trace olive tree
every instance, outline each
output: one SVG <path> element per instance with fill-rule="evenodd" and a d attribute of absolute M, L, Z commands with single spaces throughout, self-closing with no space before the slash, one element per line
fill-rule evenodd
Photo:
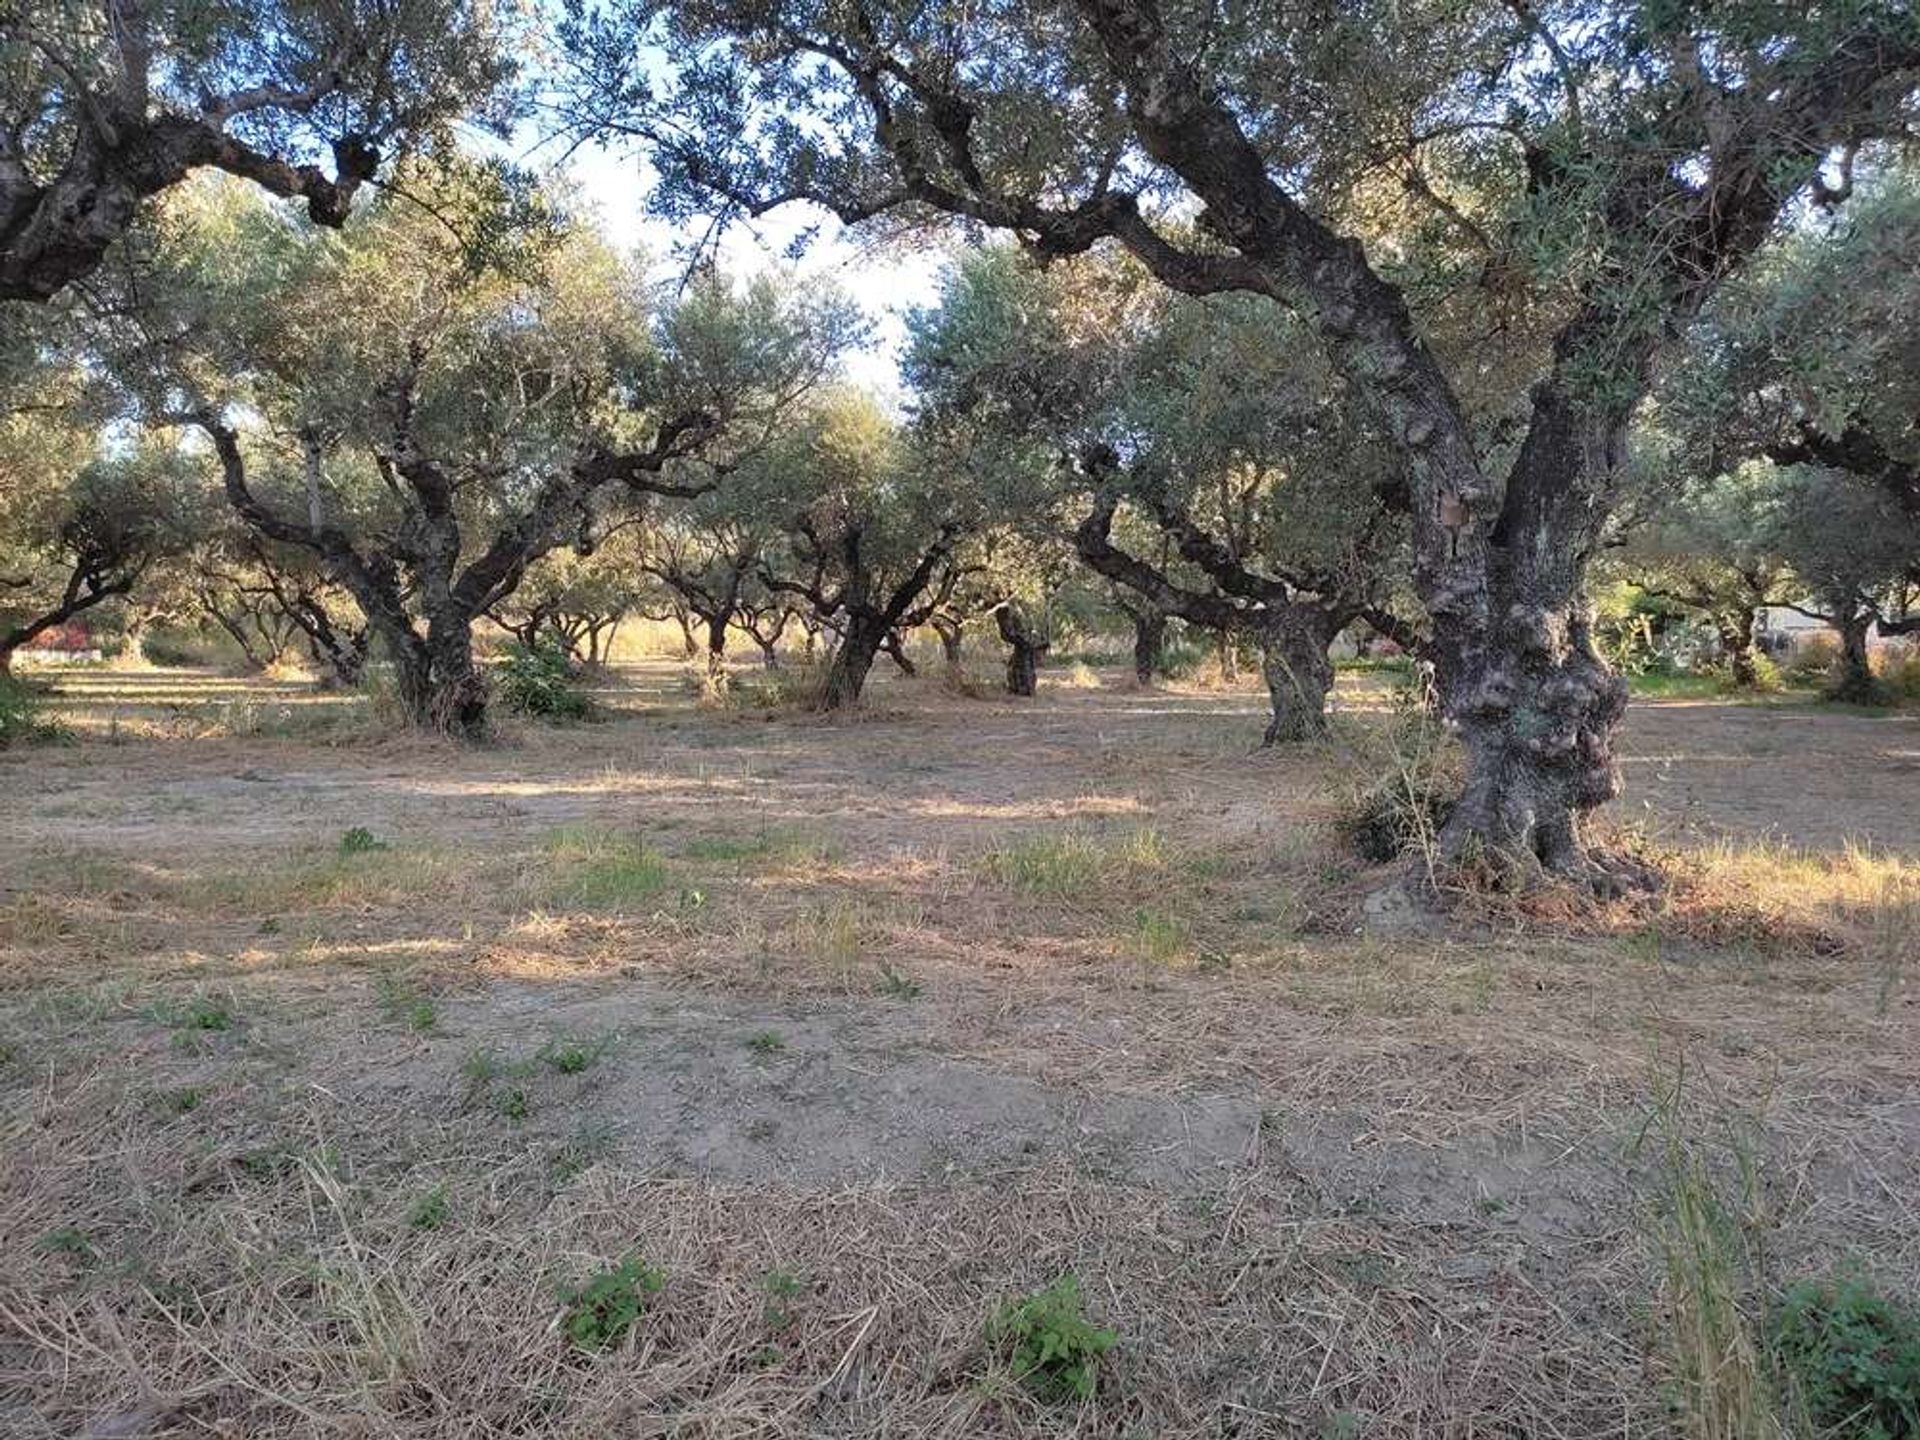
<path fill-rule="evenodd" d="M 1676 473 L 1671 459 L 1654 467 L 1646 478 L 1649 501 L 1608 564 L 1645 594 L 1689 612 L 1712 630 L 1734 686 L 1752 689 L 1760 680 L 1756 627 L 1760 610 L 1796 598 L 1795 575 L 1780 546 L 1781 525 L 1776 484 L 1764 467 L 1744 467 L 1728 476 Z"/>
<path fill-rule="evenodd" d="M 946 485 L 929 452 L 870 396 L 843 390 L 825 398 L 768 460 L 787 477 L 792 507 L 781 543 L 763 554 L 758 575 L 768 590 L 802 601 L 836 639 L 816 702 L 824 711 L 844 708 L 859 701 L 873 664 L 883 650 L 898 651 L 901 632 L 926 623 L 939 609 L 959 577 L 954 553 L 967 528 L 968 497 Z"/>
<path fill-rule="evenodd" d="M 718 0 L 683 6 L 637 0 L 572 24 L 581 130 L 646 136 L 668 214 L 750 215 L 804 200 L 853 223 L 919 223 L 932 214 L 1011 233 L 1046 257 L 1124 246 L 1166 286 L 1192 294 L 1241 293 L 1306 319 L 1341 377 L 1398 450 L 1411 493 L 1415 585 L 1427 612 L 1443 709 L 1467 750 L 1467 782 L 1439 837 L 1446 856 L 1482 852 L 1515 866 L 1609 883 L 1629 872 L 1590 852 L 1580 821 L 1619 788 L 1612 743 L 1627 689 L 1596 652 L 1584 579 L 1612 508 L 1628 430 L 1659 349 L 1767 239 L 1797 200 L 1838 203 L 1848 185 L 1834 160 L 1905 125 L 1920 58 L 1920 18 L 1907 0 L 1822 5 L 1381 0 L 1275 9 L 1172 0 L 993 0 L 959 9 L 900 0 Z M 1429 221 L 1421 235 L 1381 233 L 1385 191 Z"/>
<path fill-rule="evenodd" d="M 1003 468 L 1025 473 L 1028 495 L 1007 509 L 1036 518 L 1064 507 L 1043 497 L 1068 472 L 1096 496 L 1083 522 L 1062 524 L 1087 566 L 1142 597 L 1149 646 L 1153 618 L 1172 615 L 1258 650 L 1274 709 L 1266 741 L 1304 739 L 1324 727 L 1334 638 L 1357 618 L 1384 614 L 1393 578 L 1402 569 L 1404 484 L 1390 450 L 1344 401 L 1310 334 L 1274 345 L 1270 318 L 1234 295 L 1190 300 L 1155 286 L 1137 265 L 1086 262 L 1038 271 L 1004 249 L 975 255 L 958 267 L 937 309 L 922 318 L 909 367 L 935 412 L 992 433 Z M 1124 504 L 1134 530 L 1161 543 L 1116 543 L 1115 527 Z"/>
<path fill-rule="evenodd" d="M 1876 626 L 1884 633 L 1920 631 L 1920 611 L 1912 607 L 1919 594 L 1913 577 L 1920 574 L 1920 532 L 1889 491 L 1852 471 L 1797 465 L 1775 471 L 1775 548 L 1796 576 L 1804 595 L 1792 607 L 1828 624 L 1840 640 L 1840 651 L 1828 691 L 1830 698 L 1852 703 L 1882 703 L 1886 698 L 1872 671 L 1868 640 Z"/>
<path fill-rule="evenodd" d="M 474 621 L 513 594 L 532 562 L 564 543 L 588 549 L 605 524 L 651 496 L 703 494 L 831 369 L 850 328 L 840 301 L 764 278 L 739 290 L 713 275 L 684 290 L 656 288 L 594 235 L 478 168 L 426 206 L 385 199 L 343 238 L 291 227 L 242 193 L 218 192 L 153 253 L 132 337 L 110 331 L 111 360 L 149 422 L 177 424 L 205 437 L 230 506 L 265 541 L 308 550 L 354 598 L 392 666 L 403 710 L 412 722 L 471 737 L 485 730 L 486 694 L 471 648 Z"/>
<path fill-rule="evenodd" d="M 313 222 L 336 228 L 386 158 L 444 138 L 450 122 L 464 115 L 505 120 L 495 101 L 510 73 L 498 19 L 487 0 L 266 0 L 245 5 L 150 4 L 142 0 L 13 0 L 0 24 L 0 299 L 44 301 L 93 271 L 150 200 L 202 168 L 242 177 L 274 195 L 303 200 Z"/>
<path fill-rule="evenodd" d="M 10 674 L 15 653 L 44 635 L 107 602 L 125 599 L 160 560 L 182 551 L 193 528 L 191 475 L 160 446 L 105 446 L 86 378 L 75 369 L 29 362 L 9 372 L 0 391 L 0 509 L 7 519 L 0 533 L 0 675 Z"/>

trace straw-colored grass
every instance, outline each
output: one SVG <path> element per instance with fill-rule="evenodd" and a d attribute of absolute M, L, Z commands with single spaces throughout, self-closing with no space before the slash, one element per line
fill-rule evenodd
<path fill-rule="evenodd" d="M 1895 765 L 1854 819 L 1880 846 L 1839 846 L 1823 809 L 1798 844 L 1665 838 L 1666 890 L 1643 901 L 1483 900 L 1410 935 L 1362 935 L 1358 900 L 1385 875 L 1340 845 L 1337 750 L 1254 753 L 1261 717 L 1250 693 L 1046 686 L 1036 702 L 957 698 L 889 676 L 858 727 L 697 709 L 667 663 L 609 688 L 612 721 L 469 752 L 435 743 L 131 731 L 141 678 L 100 680 L 100 726 L 6 769 L 14 824 L 0 839 L 0 1434 L 303 1436 L 1371 1436 L 1756 1434 L 1773 1391 L 1758 1320 L 1775 1288 L 1853 1263 L 1895 1295 L 1920 1290 L 1920 1033 L 1912 1023 L 1916 869 Z M 1079 1277 L 1089 1322 L 1118 1336 L 1088 1402 L 1048 1400 L 1013 1376 L 988 1320 L 1067 1273 Z M 603 1351 L 568 1336 L 569 1295 L 627 1262 L 665 1280 Z M 1736 753 L 1753 720 L 1708 706 L 1653 716 L 1662 753 Z M 1816 744 L 1882 753 L 1890 731 L 1839 718 Z M 342 852 L 355 826 L 388 848 Z M 1773 797 L 1741 790 L 1738 820 Z"/>

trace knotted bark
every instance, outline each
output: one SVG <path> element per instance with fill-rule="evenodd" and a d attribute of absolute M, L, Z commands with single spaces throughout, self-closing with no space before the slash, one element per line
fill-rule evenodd
<path fill-rule="evenodd" d="M 1037 674 L 1040 661 L 1051 648 L 1051 639 L 1036 627 L 1018 601 L 1009 599 L 995 609 L 996 624 L 1002 640 L 1010 647 L 1006 665 L 1006 689 L 1009 694 L 1022 697 L 1031 697 L 1037 692 Z"/>

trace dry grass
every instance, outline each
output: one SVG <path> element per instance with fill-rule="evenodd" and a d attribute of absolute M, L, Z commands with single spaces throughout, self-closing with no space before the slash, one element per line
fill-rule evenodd
<path fill-rule="evenodd" d="M 1257 697 L 1056 687 L 1028 706 L 887 680 L 857 726 L 696 711 L 666 664 L 615 695 L 613 724 L 522 734 L 495 751 L 265 734 L 129 739 L 138 695 L 110 697 L 77 744 L 8 763 L 19 819 L 0 856 L 0 1433 L 264 1436 L 785 1435 L 1742 1435 L 1742 1317 L 1762 1287 L 1853 1260 L 1899 1291 L 1920 1287 L 1920 1052 L 1910 987 L 1917 872 L 1909 850 L 1667 841 L 1677 881 L 1655 905 L 1543 914 L 1512 906 L 1394 940 L 1355 934 L 1354 903 L 1378 878 L 1333 839 L 1335 754 L 1255 752 Z M 982 1333 L 998 1306 L 1072 1271 L 1118 1344 L 1088 1406 L 1047 1405 L 1014 1382 Z M 566 1343 L 561 1292 L 628 1255 L 667 1276 L 629 1336 L 597 1357 Z M 1662 750 L 1728 749 L 1706 708 L 1652 715 Z M 1740 1199 L 1738 1265 L 1724 1246 L 1727 1195 Z M 1733 1116 L 1750 1151 L 1746 1170 L 1720 1138 Z M 391 848 L 342 855 L 352 825 Z M 1679 1056 L 1698 1083 L 1664 1101 Z"/>

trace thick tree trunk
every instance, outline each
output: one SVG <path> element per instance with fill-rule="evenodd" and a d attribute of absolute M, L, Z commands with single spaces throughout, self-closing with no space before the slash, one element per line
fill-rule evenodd
<path fill-rule="evenodd" d="M 1142 611 L 1133 614 L 1134 636 L 1132 651 L 1133 669 L 1136 682 L 1142 688 L 1150 687 L 1161 667 L 1164 655 L 1167 624 L 1165 615 L 1155 611 Z"/>
<path fill-rule="evenodd" d="M 994 613 L 1001 638 L 1010 647 L 1006 667 L 1006 690 L 1012 696 L 1031 697 L 1037 692 L 1037 674 L 1039 663 L 1052 644 L 1029 621 L 1023 608 L 1017 602 L 1009 601 L 998 607 Z"/>
<path fill-rule="evenodd" d="M 1416 582 L 1433 623 L 1432 657 L 1444 716 L 1460 736 L 1468 766 L 1463 792 L 1440 829 L 1441 859 L 1492 865 L 1503 877 L 1523 884 L 1541 872 L 1607 888 L 1625 876 L 1602 856 L 1590 854 L 1581 828 L 1586 814 L 1619 794 L 1613 740 L 1627 702 L 1627 684 L 1601 659 L 1592 641 L 1592 611 L 1584 580 L 1614 478 L 1624 464 L 1629 406 L 1596 409 L 1559 376 L 1596 342 L 1575 326 L 1557 343 L 1555 380 L 1535 390 L 1533 419 L 1495 513 L 1478 520 L 1470 503 L 1453 504 L 1444 490 L 1432 516 L 1416 516 Z M 1459 494 L 1482 480 L 1463 472 Z"/>
<path fill-rule="evenodd" d="M 1263 675 L 1269 692 L 1272 716 L 1262 744 L 1266 745 L 1310 739 L 1326 732 L 1327 700 L 1335 677 L 1328 649 L 1339 626 L 1317 607 L 1301 606 L 1277 610 L 1259 637 Z"/>
<path fill-rule="evenodd" d="M 727 673 L 725 663 L 725 654 L 728 627 L 732 617 L 727 613 L 717 613 L 707 618 L 708 635 L 706 649 L 706 683 L 710 691 L 717 693 L 724 692 L 727 685 Z"/>
<path fill-rule="evenodd" d="M 1882 689 L 1872 672 L 1869 639 L 1873 618 L 1871 613 L 1837 609 L 1829 623 L 1839 636 L 1841 645 L 1832 680 L 1826 692 L 1829 698 L 1840 702 L 1867 705 L 1879 703 L 1883 698 Z"/>
<path fill-rule="evenodd" d="M 484 679 L 478 672 L 472 658 L 470 625 L 447 623 L 434 628 L 424 640 L 410 633 L 391 642 L 401 707 L 410 725 L 462 739 L 483 739 L 487 729 L 487 692 Z"/>
<path fill-rule="evenodd" d="M 1755 643 L 1755 611 L 1749 607 L 1722 617 L 1718 625 L 1718 638 L 1729 665 L 1731 683 L 1738 689 L 1754 689 L 1760 681 Z"/>
<path fill-rule="evenodd" d="M 818 702 L 820 710 L 829 711 L 850 707 L 859 701 L 872 666 L 889 635 L 884 620 L 877 616 L 856 612 L 850 615 L 843 635 L 830 660 Z"/>
<path fill-rule="evenodd" d="M 1450 861 L 1485 860 L 1505 870 L 1529 859 L 1553 874 L 1594 878 L 1580 829 L 1582 816 L 1619 793 L 1611 740 L 1627 704 L 1627 683 L 1601 660 L 1591 643 L 1589 607 L 1572 603 L 1521 637 L 1507 635 L 1508 644 L 1487 649 L 1472 688 L 1443 696 L 1447 714 L 1457 726 L 1466 751 L 1468 774 L 1464 791 L 1441 829 L 1441 851 Z"/>

